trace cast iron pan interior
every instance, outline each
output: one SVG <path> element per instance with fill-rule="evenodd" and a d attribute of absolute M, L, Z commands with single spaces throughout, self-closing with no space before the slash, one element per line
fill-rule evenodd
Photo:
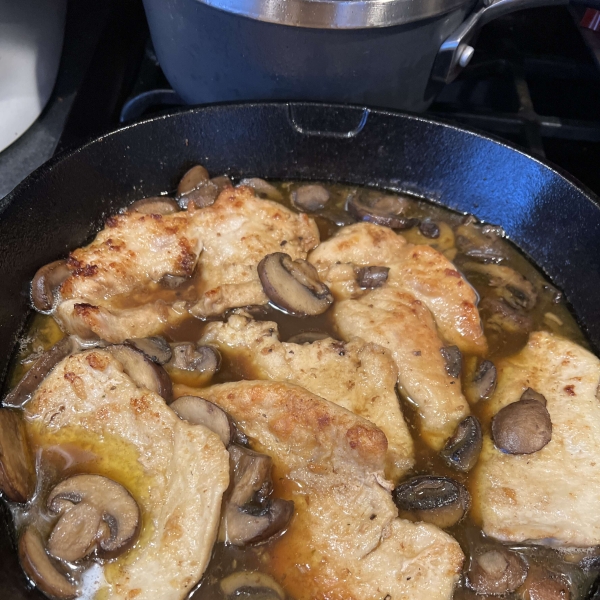
<path fill-rule="evenodd" d="M 334 105 L 265 103 L 205 107 L 161 117 L 127 127 L 62 156 L 41 167 L 6 198 L 0 220 L 0 373 L 5 373 L 13 346 L 29 311 L 29 283 L 36 270 L 45 263 L 65 256 L 99 229 L 106 216 L 134 199 L 173 189 L 186 168 L 199 161 L 213 174 L 339 181 L 409 191 L 494 224 L 502 225 L 510 238 L 545 271 L 566 296 L 596 349 L 600 348 L 600 201 L 552 168 L 496 141 L 455 127 L 413 116 Z M 7 600 L 42 598 L 41 594 L 27 589 L 8 536 L 0 533 L 0 596 Z"/>

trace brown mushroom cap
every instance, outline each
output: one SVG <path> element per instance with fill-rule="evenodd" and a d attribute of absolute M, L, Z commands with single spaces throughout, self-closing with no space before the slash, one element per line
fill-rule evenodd
<path fill-rule="evenodd" d="M 419 223 L 419 219 L 406 217 L 406 214 L 410 207 L 412 201 L 407 198 L 374 190 L 361 190 L 351 195 L 347 202 L 347 211 L 358 220 L 366 221 L 395 229 L 408 229 L 415 226 Z"/>
<path fill-rule="evenodd" d="M 192 396 L 182 396 L 169 405 L 180 418 L 197 425 L 203 425 L 218 435 L 225 446 L 228 447 L 235 435 L 235 426 L 231 418 L 226 412 L 216 405 L 200 397 Z"/>
<path fill-rule="evenodd" d="M 31 298 L 33 306 L 39 311 L 47 313 L 52 311 L 54 306 L 55 298 L 58 289 L 62 284 L 71 274 L 66 260 L 59 260 L 41 267 L 36 273 L 32 281 L 31 288 Z"/>
<path fill-rule="evenodd" d="M 271 497 L 272 485 L 270 476 L 272 461 L 269 457 L 232 444 L 229 449 L 233 472 L 231 493 L 225 509 L 224 524 L 226 541 L 237 546 L 262 542 L 283 531 L 293 516 L 294 506 L 293 502 Z"/>
<path fill-rule="evenodd" d="M 324 186 L 317 184 L 307 184 L 299 187 L 291 193 L 291 200 L 293 205 L 303 211 L 310 212 L 314 212 L 324 209 L 330 198 L 330 193 Z"/>
<path fill-rule="evenodd" d="M 125 373 L 140 387 L 144 387 L 163 397 L 167 403 L 171 401 L 172 397 L 172 384 L 168 374 L 162 367 L 151 360 L 141 351 L 134 347 L 123 344 L 110 345 L 106 348 L 121 364 Z"/>
<path fill-rule="evenodd" d="M 540 401 L 529 399 L 525 399 L 510 404 L 502 408 L 492 419 L 492 435 L 494 442 L 499 449 L 508 454 L 530 454 L 538 451 L 550 442 L 552 435 L 552 422 L 547 408 Z"/>
<path fill-rule="evenodd" d="M 300 259 L 293 261 L 288 254 L 278 252 L 265 256 L 258 266 L 258 273 L 264 291 L 273 305 L 295 316 L 305 316 L 323 314 L 333 302 L 333 298 L 328 287 L 320 281 L 316 269 L 308 262 Z"/>
<path fill-rule="evenodd" d="M 529 387 L 521 394 L 520 400 L 534 400 L 540 402 L 544 407 L 548 404 L 545 396 Z"/>
<path fill-rule="evenodd" d="M 58 600 L 69 600 L 78 596 L 78 589 L 65 575 L 58 570 L 46 552 L 40 534 L 31 526 L 24 531 L 19 541 L 19 558 L 23 569 L 27 575 L 43 593 Z"/>
<path fill-rule="evenodd" d="M 267 199 L 279 201 L 283 199 L 281 192 L 271 184 L 264 180 L 259 178 L 248 178 L 240 180 L 239 184 L 241 186 L 253 188 L 257 195 L 267 198 Z"/>
<path fill-rule="evenodd" d="M 571 591 L 569 585 L 562 576 L 547 569 L 533 564 L 529 569 L 526 580 L 518 590 L 519 596 L 522 600 L 570 600 L 571 596 Z"/>
<path fill-rule="evenodd" d="M 447 372 L 452 378 L 459 378 L 462 368 L 462 354 L 456 345 L 451 346 L 441 347 L 440 351 L 446 363 L 445 367 Z"/>
<path fill-rule="evenodd" d="M 471 556 L 469 569 L 467 573 L 466 585 L 478 594 L 500 595 L 514 591 L 522 585 L 527 575 L 528 567 L 524 560 L 517 554 L 499 545 L 491 547 L 481 547 Z"/>
<path fill-rule="evenodd" d="M 456 229 L 456 246 L 460 252 L 478 261 L 487 263 L 492 262 L 499 262 L 507 258 L 505 249 L 501 241 L 503 234 L 502 230 L 496 227 L 487 225 L 476 224 L 473 217 L 467 217 L 466 221 Z"/>
<path fill-rule="evenodd" d="M 211 346 L 201 345 L 197 345 L 190 342 L 184 342 L 171 345 L 172 352 L 172 356 L 169 362 L 164 366 L 175 383 L 179 383 L 195 387 L 200 387 L 208 384 L 211 379 L 219 369 L 221 364 L 221 354 L 217 349 Z"/>
<path fill-rule="evenodd" d="M 159 196 L 157 197 L 150 197 L 141 199 L 134 202 L 128 207 L 128 212 L 137 212 L 143 214 L 150 214 L 165 215 L 175 213 L 181 210 L 178 204 L 173 198 Z"/>
<path fill-rule="evenodd" d="M 53 488 L 47 500 L 47 506 L 51 512 L 60 516 L 53 530 L 48 543 L 49 550 L 52 555 L 63 560 L 71 561 L 80 560 L 95 550 L 100 557 L 109 558 L 117 556 L 132 546 L 137 538 L 140 529 L 141 517 L 139 508 L 135 500 L 123 486 L 105 477 L 98 475 L 82 474 L 68 478 Z"/>
<path fill-rule="evenodd" d="M 475 402 L 481 400 L 489 399 L 491 397 L 495 390 L 497 382 L 497 371 L 495 366 L 490 360 L 483 360 L 480 364 L 475 372 L 470 386 L 472 399 Z"/>
<path fill-rule="evenodd" d="M 436 239 L 440 237 L 440 227 L 433 221 L 427 219 L 422 221 L 419 225 L 419 230 L 422 235 L 430 239 Z"/>
<path fill-rule="evenodd" d="M 184 174 L 177 187 L 177 196 L 180 197 L 190 193 L 209 180 L 210 176 L 206 168 L 201 165 L 196 165 L 191 168 Z"/>
<path fill-rule="evenodd" d="M 55 366 L 67 356 L 81 349 L 77 339 L 72 336 L 62 339 L 46 352 L 39 357 L 19 382 L 4 399 L 4 405 L 12 407 L 17 407 L 21 408 L 31 397 L 40 384 Z"/>
<path fill-rule="evenodd" d="M 35 471 L 34 464 L 27 441 L 22 413 L 2 407 L 0 411 L 0 489 L 8 500 L 23 503 L 28 501 L 33 495 L 35 491 Z"/>
<path fill-rule="evenodd" d="M 480 424 L 476 417 L 469 416 L 459 423 L 454 434 L 446 443 L 440 454 L 446 463 L 451 467 L 463 472 L 468 472 L 475 466 L 482 448 L 483 438 Z"/>
<path fill-rule="evenodd" d="M 441 528 L 448 528 L 459 522 L 470 508 L 471 501 L 469 493 L 463 485 L 451 479 L 445 477 L 425 476 L 418 476 L 400 483 L 394 490 L 392 494 L 394 501 L 397 505 L 400 517 L 415 521 L 423 521 L 434 524 Z"/>
<path fill-rule="evenodd" d="M 142 352 L 151 360 L 155 363 L 162 365 L 168 362 L 172 356 L 171 348 L 164 337 L 156 336 L 152 337 L 142 338 L 133 338 L 125 340 L 125 343 L 134 347 L 138 350 Z"/>
<path fill-rule="evenodd" d="M 389 267 L 375 266 L 366 266 L 355 270 L 357 282 L 360 287 L 364 289 L 373 289 L 381 287 L 387 282 L 389 271 Z"/>

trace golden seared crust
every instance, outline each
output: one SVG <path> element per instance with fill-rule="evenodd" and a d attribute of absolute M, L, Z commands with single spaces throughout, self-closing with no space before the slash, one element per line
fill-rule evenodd
<path fill-rule="evenodd" d="M 511 455 L 500 452 L 489 437 L 485 436 L 483 450 L 474 474 L 472 491 L 476 513 L 486 534 L 502 540 L 519 543 L 528 540 L 551 545 L 583 547 L 600 544 L 600 360 L 588 351 L 567 339 L 545 332 L 531 333 L 527 346 L 516 355 L 497 361 L 498 383 L 496 391 L 486 405 L 489 419 L 505 406 L 518 400 L 528 386 L 545 396 L 552 424 L 552 439 L 544 448 L 530 455 Z"/>
<path fill-rule="evenodd" d="M 383 474 L 386 451 L 385 435 L 369 422 L 294 385 L 272 382 L 243 381 L 209 387 L 202 391 L 205 397 L 228 411 L 251 439 L 255 448 L 272 456 L 277 494 L 295 502 L 295 513 L 289 529 L 270 550 L 269 570 L 295 600 L 398 600 L 403 599 L 450 600 L 461 569 L 463 555 L 457 542 L 448 535 L 432 525 L 399 520 Z"/>
<path fill-rule="evenodd" d="M 446 371 L 444 359 L 440 351 L 443 347 L 430 312 L 424 304 L 409 294 L 386 286 L 370 291 L 359 298 L 340 301 L 333 308 L 333 315 L 338 331 L 345 340 L 357 336 L 375 343 L 388 350 L 395 361 L 398 369 L 398 380 L 403 389 L 403 393 L 416 405 L 420 419 L 420 430 L 422 438 L 435 449 L 440 449 L 448 438 L 453 434 L 457 424 L 470 412 L 468 404 L 461 391 L 459 379 L 450 377 Z"/>
<path fill-rule="evenodd" d="M 367 419 L 382 429 L 388 439 L 388 454 L 386 462 L 386 472 L 390 478 L 398 478 L 411 468 L 414 462 L 413 443 L 403 417 L 395 390 L 397 371 L 394 361 L 382 347 L 356 339 L 346 343 L 329 338 L 304 345 L 280 342 L 276 322 L 256 321 L 241 315 L 232 315 L 227 322 L 212 322 L 206 326 L 201 343 L 216 346 L 227 359 L 245 369 L 245 378 L 274 380 L 296 384 L 317 395 Z"/>
<path fill-rule="evenodd" d="M 285 252 L 295 259 L 306 258 L 308 252 L 319 243 L 318 229 L 313 219 L 304 214 L 295 213 L 278 203 L 258 198 L 250 187 L 226 188 L 214 204 L 195 212 L 194 221 L 202 231 L 204 247 L 200 262 L 199 300 L 192 309 L 192 313 L 201 317 L 218 315 L 228 308 L 264 304 L 269 301 L 263 291 L 257 272 L 257 265 L 268 253 Z"/>
<path fill-rule="evenodd" d="M 309 260 L 316 266 L 322 279 L 331 286 L 333 293 L 339 298 L 356 298 L 365 292 L 355 284 L 353 268 L 347 266 L 386 266 L 390 268 L 387 284 L 414 296 L 422 302 L 432 313 L 442 338 L 450 345 L 455 344 L 465 353 L 484 354 L 488 348 L 476 304 L 477 300 L 476 292 L 443 254 L 429 246 L 414 246 L 388 228 L 364 222 L 345 227 L 311 253 Z"/>
<path fill-rule="evenodd" d="M 119 294 L 127 293 L 159 280 L 166 274 L 185 277 L 192 276 L 202 248 L 202 241 L 200 232 L 187 211 L 164 215 L 143 214 L 130 212 L 109 217 L 103 230 L 99 232 L 92 243 L 71 253 L 67 263 L 72 274 L 61 286 L 60 295 L 63 300 L 75 298 L 94 304 Z"/>
<path fill-rule="evenodd" d="M 145 388 L 138 388 L 124 372 L 119 362 L 105 350 L 91 350 L 66 358 L 47 376 L 25 408 L 27 430 L 34 450 L 41 448 L 44 452 L 67 456 L 72 453 L 79 457 L 79 468 L 104 475 L 121 483 L 133 494 L 141 509 L 143 522 L 139 540 L 129 552 L 102 567 L 107 584 L 99 596 L 119 600 L 183 600 L 201 577 L 209 561 L 218 528 L 222 496 L 229 483 L 229 463 L 228 454 L 218 436 L 202 426 L 192 425 L 179 419 L 162 398 Z"/>

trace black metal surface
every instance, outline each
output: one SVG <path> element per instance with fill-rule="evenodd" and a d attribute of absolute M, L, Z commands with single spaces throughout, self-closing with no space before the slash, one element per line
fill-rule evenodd
<path fill-rule="evenodd" d="M 105 217 L 131 200 L 173 188 L 186 168 L 199 161 L 214 173 L 226 172 L 235 177 L 253 176 L 341 181 L 413 192 L 459 211 L 474 214 L 485 221 L 502 225 L 512 240 L 548 274 L 555 284 L 562 289 L 595 347 L 600 349 L 600 303 L 596 300 L 600 282 L 600 206 L 597 199 L 546 165 L 500 143 L 457 128 L 416 117 L 357 108 L 308 104 L 257 104 L 207 107 L 157 118 L 122 129 L 52 161 L 34 173 L 7 198 L 8 205 L 0 215 L 0 342 L 5 351 L 0 358 L 0 372 L 5 373 L 9 354 L 29 312 L 29 282 L 39 266 L 66 255 L 68 250 L 84 243 L 100 227 Z M 28 590 L 7 535 L 0 536 L 0 589 L 5 600 L 27 600 L 41 597 L 39 593 Z"/>

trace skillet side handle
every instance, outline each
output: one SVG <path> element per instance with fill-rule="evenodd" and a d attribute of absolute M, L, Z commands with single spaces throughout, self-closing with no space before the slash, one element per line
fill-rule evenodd
<path fill-rule="evenodd" d="M 432 82 L 446 84 L 451 83 L 468 63 L 473 55 L 474 49 L 469 44 L 473 38 L 483 25 L 495 19 L 519 10 L 548 6 L 568 5 L 570 0 L 484 0 L 484 6 L 470 15 L 442 44 L 435 59 L 430 78 Z"/>

